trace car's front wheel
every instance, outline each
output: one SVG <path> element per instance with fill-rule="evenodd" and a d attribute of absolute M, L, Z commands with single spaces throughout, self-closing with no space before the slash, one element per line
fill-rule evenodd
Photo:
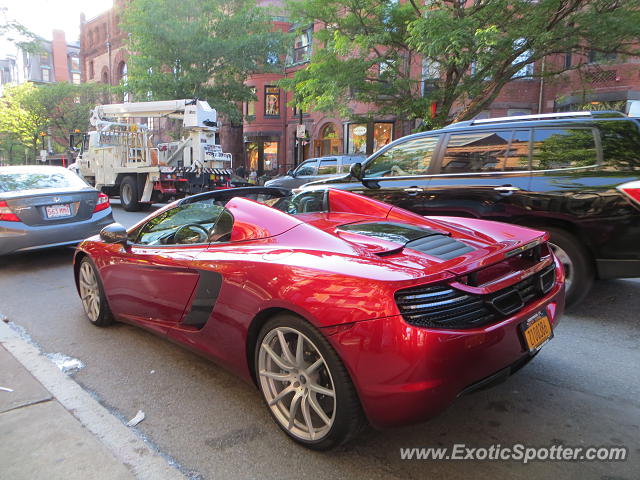
<path fill-rule="evenodd" d="M 292 314 L 283 314 L 273 318 L 264 325 L 258 337 L 255 353 L 255 368 L 258 385 L 273 418 L 287 435 L 300 444 L 316 450 L 325 450 L 347 442 L 357 435 L 364 422 L 359 400 L 350 378 L 339 357 L 325 338 L 306 321 Z"/>
<path fill-rule="evenodd" d="M 84 257 L 80 264 L 78 275 L 78 281 L 79 291 L 84 310 L 90 322 L 95 325 L 100 327 L 107 326 L 113 323 L 113 318 L 106 300 L 103 288 L 94 265 L 88 257 Z"/>

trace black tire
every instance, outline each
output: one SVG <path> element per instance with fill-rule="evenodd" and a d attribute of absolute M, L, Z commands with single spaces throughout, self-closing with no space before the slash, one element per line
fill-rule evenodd
<path fill-rule="evenodd" d="M 138 211 L 141 209 L 141 205 L 139 201 L 140 196 L 136 177 L 132 176 L 127 176 L 122 179 L 120 186 L 120 199 L 122 207 L 128 212 Z"/>
<path fill-rule="evenodd" d="M 589 292 L 593 285 L 595 278 L 595 271 L 593 261 L 586 248 L 575 236 L 559 228 L 551 227 L 546 227 L 543 229 L 550 233 L 550 242 L 561 262 L 565 266 L 566 284 L 566 306 L 569 307 L 575 306 L 581 302 Z M 569 262 L 565 261 L 563 253 L 568 257 Z"/>
<path fill-rule="evenodd" d="M 305 320 L 293 314 L 279 314 L 267 321 L 259 333 L 255 347 L 254 362 L 257 382 L 263 399 L 275 423 L 294 441 L 310 449 L 322 451 L 330 449 L 346 443 L 354 439 L 366 423 L 359 399 L 350 377 L 343 363 L 335 351 L 323 335 Z M 294 394 L 285 396 L 282 401 L 272 407 L 268 403 L 269 394 L 264 392 L 266 387 L 262 384 L 270 381 L 261 374 L 259 358 L 261 354 L 266 355 L 262 347 L 263 340 L 281 328 L 286 328 L 303 334 L 310 343 L 306 345 L 313 354 L 312 346 L 316 348 L 323 358 L 324 364 L 318 368 L 316 376 L 320 378 L 324 372 L 324 378 L 331 382 L 333 387 L 335 403 L 332 409 L 332 424 L 321 438 L 314 440 L 304 439 L 291 432 L 275 412 L 281 407 L 279 403 L 289 402 L 288 397 L 293 401 Z M 294 381 L 287 385 L 290 380 L 272 380 L 282 384 L 282 389 L 294 387 Z M 317 393 L 313 393 L 315 404 L 319 406 L 318 395 L 324 400 L 331 398 Z M 307 412 L 313 411 L 309 406 L 313 403 L 307 398 Z M 315 382 L 309 377 L 309 387 Z M 306 395 L 312 395 L 311 388 Z M 298 386 L 304 388 L 300 383 L 307 383 L 301 381 Z M 289 403 L 289 413 L 292 408 Z"/>
<path fill-rule="evenodd" d="M 90 258 L 85 256 L 81 261 L 78 271 L 78 288 L 85 313 L 89 321 L 94 325 L 100 327 L 105 327 L 111 325 L 114 321 L 112 314 L 108 305 L 101 280 L 97 270 Z M 87 296 L 87 289 L 95 287 L 95 292 L 91 295 L 95 302 L 89 300 Z M 89 281 L 88 275 L 92 275 L 96 286 L 88 285 Z"/>

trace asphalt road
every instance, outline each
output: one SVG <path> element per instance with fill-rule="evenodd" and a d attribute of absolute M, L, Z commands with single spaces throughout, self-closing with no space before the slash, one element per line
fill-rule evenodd
<path fill-rule="evenodd" d="M 640 472 L 640 279 L 599 282 L 585 303 L 563 318 L 554 338 L 527 367 L 498 387 L 460 398 L 446 413 L 428 423 L 389 431 L 366 430 L 356 443 L 331 453 L 315 453 L 296 446 L 279 431 L 261 403 L 257 391 L 214 364 L 139 328 L 119 324 L 103 329 L 91 326 L 84 316 L 72 277 L 72 249 L 56 249 L 0 259 L 0 312 L 25 330 L 47 353 L 59 352 L 81 360 L 86 366 L 74 374 L 75 380 L 120 418 L 127 421 L 142 409 L 147 417 L 137 428 L 140 434 L 194 478 L 270 478 L 277 479 L 326 478 L 410 479 L 415 478 L 477 479 L 522 478 L 639 479 Z M 517 443 L 537 447 L 559 444 L 567 446 L 623 445 L 629 448 L 629 458 L 624 462 L 536 462 L 525 465 L 511 461 L 446 461 L 400 460 L 400 448 L 464 445 L 468 447 L 510 446 Z M 114 213 L 118 221 L 129 226 L 145 215 L 123 212 L 117 205 Z"/>

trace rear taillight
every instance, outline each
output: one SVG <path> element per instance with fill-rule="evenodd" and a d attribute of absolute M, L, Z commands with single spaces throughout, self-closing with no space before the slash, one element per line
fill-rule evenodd
<path fill-rule="evenodd" d="M 107 195 L 103 193 L 99 193 L 97 202 L 93 213 L 95 213 L 106 209 L 110 207 L 109 199 Z"/>
<path fill-rule="evenodd" d="M 618 186 L 617 189 L 628 196 L 631 200 L 640 205 L 640 181 L 633 181 Z"/>
<path fill-rule="evenodd" d="M 8 221 L 19 222 L 21 221 L 17 215 L 13 213 L 13 212 L 5 201 L 0 201 L 0 221 Z"/>

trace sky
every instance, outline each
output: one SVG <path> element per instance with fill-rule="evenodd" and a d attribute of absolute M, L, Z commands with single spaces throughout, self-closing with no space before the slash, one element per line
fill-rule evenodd
<path fill-rule="evenodd" d="M 112 0 L 2 0 L 1 6 L 7 8 L 7 18 L 16 20 L 33 32 L 48 40 L 52 39 L 52 30 L 56 29 L 65 31 L 66 40 L 70 43 L 78 41 L 80 20 L 80 13 L 84 12 L 88 20 L 107 10 L 112 7 Z M 15 53 L 15 48 L 5 42 L 0 42 L 0 56 Z"/>

